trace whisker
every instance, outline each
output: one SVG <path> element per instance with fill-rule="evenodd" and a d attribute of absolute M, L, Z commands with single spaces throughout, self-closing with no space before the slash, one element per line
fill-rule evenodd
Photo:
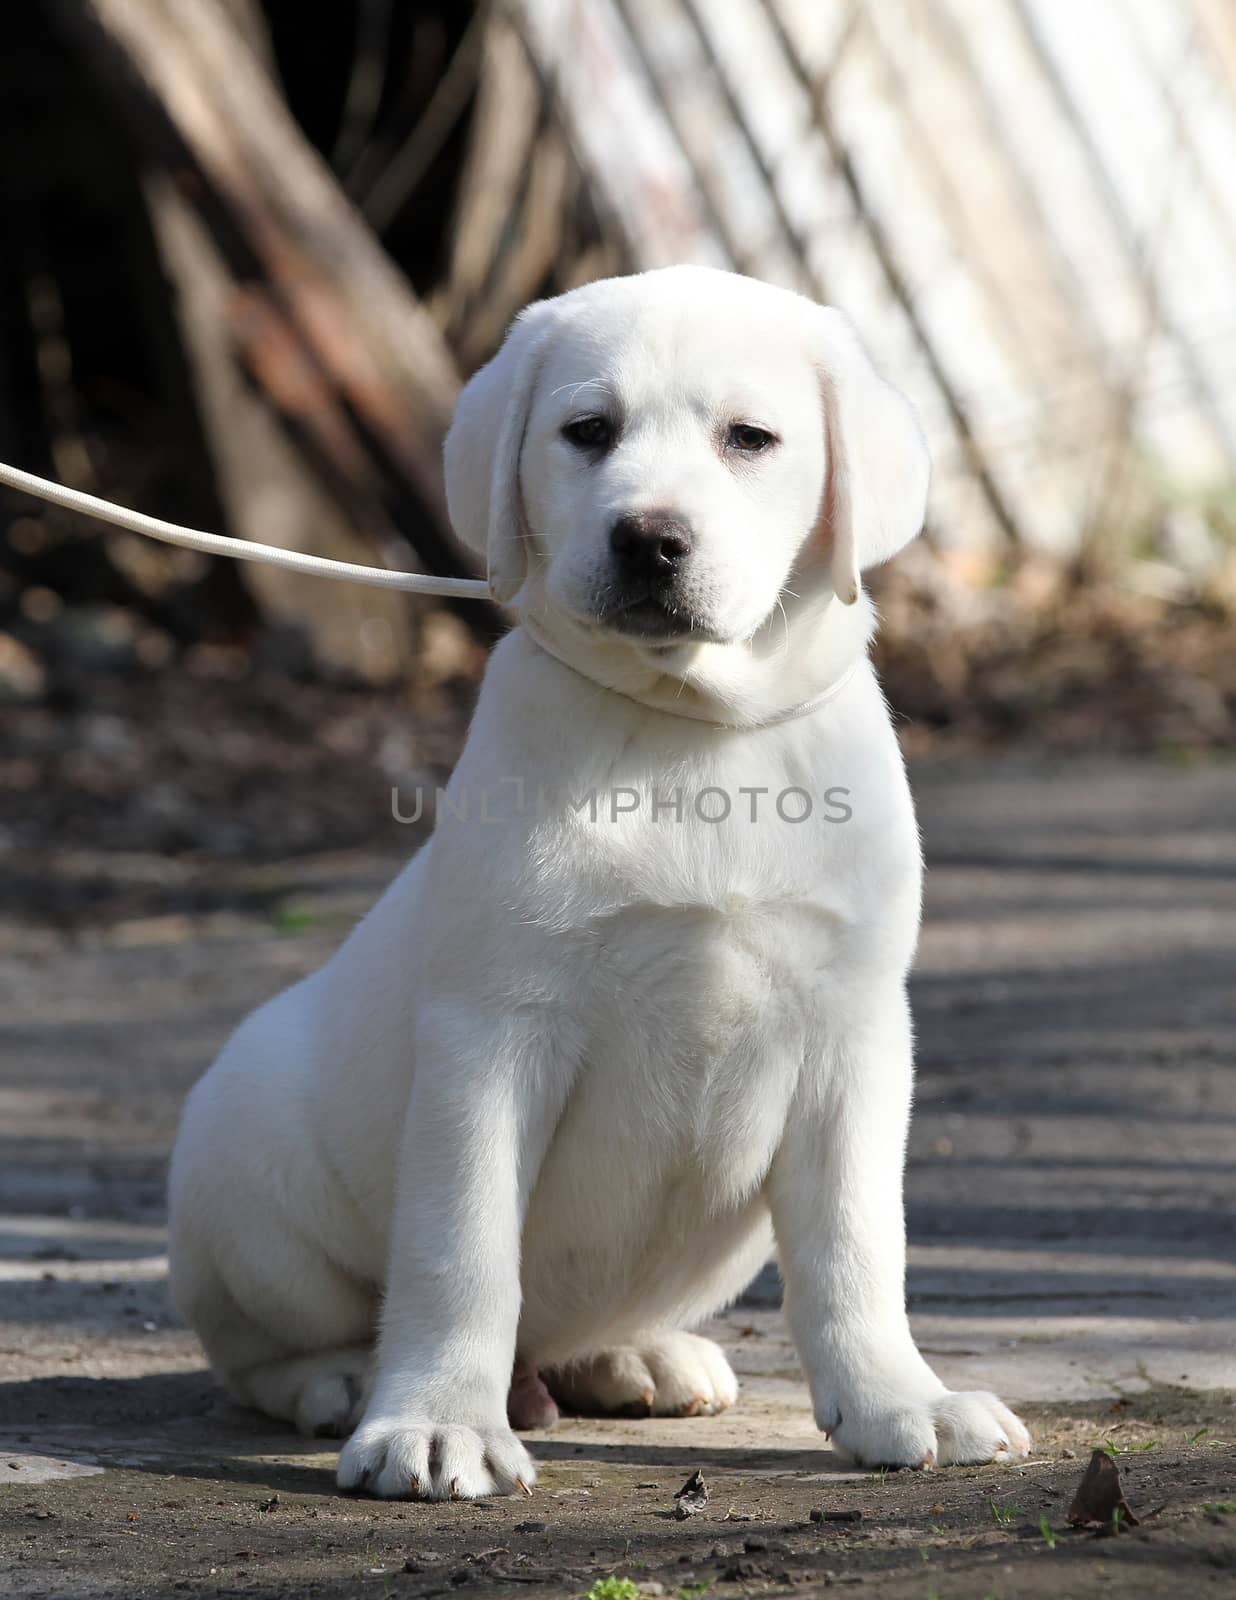
<path fill-rule="evenodd" d="M 788 616 L 782 598 L 778 595 L 776 605 L 782 616 L 784 633 L 783 638 L 783 643 L 778 652 L 780 654 L 788 653 L 790 641 Z"/>
<path fill-rule="evenodd" d="M 552 397 L 569 390 L 573 401 L 583 389 L 594 388 L 613 397 L 614 391 L 609 384 L 599 378 L 594 377 L 576 382 L 562 384 L 550 392 Z"/>

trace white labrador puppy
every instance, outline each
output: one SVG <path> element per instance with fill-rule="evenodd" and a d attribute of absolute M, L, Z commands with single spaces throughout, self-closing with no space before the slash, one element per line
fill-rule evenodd
<path fill-rule="evenodd" d="M 790 1319 L 821 1429 L 860 1463 L 917 1466 L 1025 1455 L 1027 1430 L 992 1394 L 948 1392 L 916 1350 L 905 1315 L 902 1168 L 913 1072 L 905 982 L 919 923 L 921 855 L 903 766 L 866 652 L 874 621 L 859 569 L 888 558 L 920 530 L 929 470 L 923 442 L 906 402 L 878 377 L 845 319 L 790 293 L 722 272 L 682 267 L 589 285 L 523 312 L 498 355 L 464 390 L 445 450 L 449 505 L 459 533 L 486 546 L 494 590 L 517 605 L 521 624 L 496 648 L 435 835 L 325 967 L 249 1017 L 189 1099 L 172 1169 L 172 1265 L 176 1299 L 233 1394 L 310 1432 L 353 1432 L 340 1458 L 339 1485 L 389 1496 L 476 1497 L 532 1484 L 535 1467 L 509 1423 L 552 1419 L 552 1395 L 588 1409 L 708 1414 L 733 1403 L 738 1385 L 720 1349 L 686 1330 L 734 1298 L 777 1245 Z"/>

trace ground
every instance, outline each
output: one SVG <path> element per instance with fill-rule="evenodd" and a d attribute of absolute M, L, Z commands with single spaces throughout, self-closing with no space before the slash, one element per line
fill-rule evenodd
<path fill-rule="evenodd" d="M 29 868 L 10 860 L 14 894 L 0 933 L 0 1594 L 62 1596 L 523 1594 L 579 1596 L 613 1573 L 669 1595 L 813 1592 L 853 1583 L 893 1599 L 1221 1595 L 1236 1585 L 1236 1234 L 1231 1217 L 1236 1119 L 1236 766 L 979 757 L 928 762 L 915 772 L 929 858 L 928 919 L 913 991 L 919 1027 L 920 1089 L 908 1168 L 912 1312 L 920 1342 L 951 1384 L 998 1387 L 1032 1424 L 1037 1446 L 1027 1466 L 873 1475 L 842 1470 L 815 1431 L 770 1274 L 716 1327 L 744 1381 L 738 1408 L 723 1418 L 671 1422 L 571 1420 L 530 1442 L 543 1474 L 531 1500 L 428 1506 L 341 1498 L 332 1487 L 333 1454 L 223 1402 L 166 1305 L 162 1178 L 180 1099 L 231 1025 L 257 1000 L 319 962 L 388 876 L 411 835 L 375 809 L 372 848 L 251 863 L 148 854 L 136 838 L 59 853 L 54 915 L 43 915 Z M 1140 1527 L 1114 1535 L 1068 1528 L 1070 1500 L 1094 1445 L 1111 1447 Z M 700 1513 L 677 1521 L 673 1493 L 699 1467 L 711 1491 Z"/>

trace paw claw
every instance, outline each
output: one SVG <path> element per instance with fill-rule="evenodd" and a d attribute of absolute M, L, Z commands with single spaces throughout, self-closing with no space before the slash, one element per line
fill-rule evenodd
<path fill-rule="evenodd" d="M 516 1478 L 516 1484 L 519 1490 L 527 1497 L 531 1497 L 533 1492 L 531 1486 L 521 1477 Z"/>

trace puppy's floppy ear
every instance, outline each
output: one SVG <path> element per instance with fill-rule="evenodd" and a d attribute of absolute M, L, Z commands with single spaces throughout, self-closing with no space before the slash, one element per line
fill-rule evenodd
<path fill-rule="evenodd" d="M 475 549 L 485 551 L 491 590 L 500 602 L 509 602 L 520 588 L 526 574 L 526 541 L 528 531 L 519 484 L 519 461 L 545 346 L 554 321 L 548 302 L 539 302 L 525 309 L 513 323 L 499 352 L 467 382 L 458 400 L 444 447 L 445 487 L 450 518 L 458 535 Z"/>
<path fill-rule="evenodd" d="M 887 560 L 918 534 L 924 521 L 930 466 L 926 443 L 908 400 L 878 375 L 849 320 L 834 308 L 817 308 L 817 360 L 821 370 L 826 428 L 827 473 L 821 519 L 822 529 L 831 540 L 830 571 L 833 589 L 842 603 L 853 604 L 859 596 L 861 570 Z"/>

